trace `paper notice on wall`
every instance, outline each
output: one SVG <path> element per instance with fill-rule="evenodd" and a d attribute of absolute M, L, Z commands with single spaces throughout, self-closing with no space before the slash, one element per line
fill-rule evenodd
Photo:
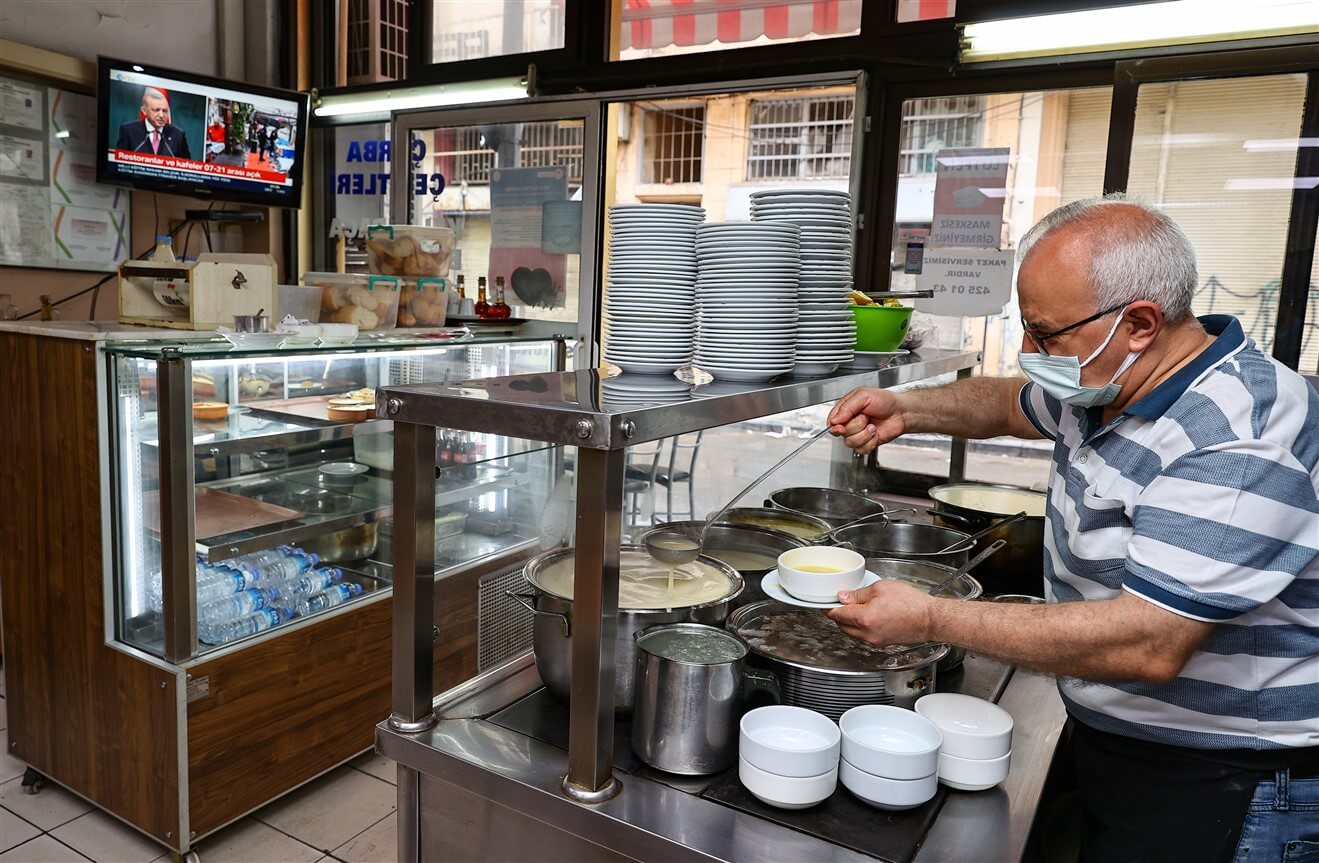
<path fill-rule="evenodd" d="M 937 155 L 936 182 L 930 244 L 937 246 L 996 249 L 1000 246 L 1011 148 L 951 148 L 940 150 Z"/>
<path fill-rule="evenodd" d="M 47 93 L 49 108 L 49 133 L 52 152 L 57 149 L 94 153 L 96 148 L 96 103 L 93 97 L 52 88 Z"/>
<path fill-rule="evenodd" d="M 57 266 L 81 269 L 98 269 L 113 270 L 121 260 L 128 256 L 128 233 L 127 214 L 119 211 L 61 206 L 51 208 Z"/>
<path fill-rule="evenodd" d="M 50 267 L 55 266 L 50 204 L 46 187 L 7 183 L 0 183 L 0 264 L 19 266 Z"/>
<path fill-rule="evenodd" d="M 44 143 L 39 139 L 12 135 L 0 134 L 0 177 L 42 182 L 47 182 Z"/>
<path fill-rule="evenodd" d="M 127 210 L 130 192 L 126 189 L 96 183 L 95 153 L 88 151 L 52 149 L 49 181 L 50 199 L 51 204 L 104 209 Z"/>
<path fill-rule="evenodd" d="M 0 78 L 0 124 L 38 131 L 44 129 L 43 120 L 42 87 L 7 78 Z"/>
<path fill-rule="evenodd" d="M 543 232 L 546 203 L 567 201 L 567 169 L 561 165 L 541 168 L 496 169 L 491 172 L 490 187 L 491 213 L 491 245 L 488 270 L 491 284 L 501 276 L 514 295 L 508 302 L 516 301 L 529 306 L 560 307 L 565 305 L 566 258 L 563 254 L 544 251 Z"/>
<path fill-rule="evenodd" d="M 916 310 L 934 315 L 955 316 L 980 316 L 1000 314 L 1010 298 L 1015 252 L 966 248 L 926 248 L 916 280 L 916 289 L 933 291 L 933 298 L 916 300 Z"/>

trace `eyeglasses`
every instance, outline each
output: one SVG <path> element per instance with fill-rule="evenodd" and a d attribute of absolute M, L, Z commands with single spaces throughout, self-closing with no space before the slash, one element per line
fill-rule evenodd
<path fill-rule="evenodd" d="M 1129 303 L 1123 302 L 1106 309 L 1088 317 L 1043 335 L 1037 335 L 1032 332 L 1024 317 L 1020 319 L 1025 333 L 1031 340 L 1039 351 L 1045 355 L 1050 355 L 1044 342 L 1106 316 L 1125 307 Z"/>

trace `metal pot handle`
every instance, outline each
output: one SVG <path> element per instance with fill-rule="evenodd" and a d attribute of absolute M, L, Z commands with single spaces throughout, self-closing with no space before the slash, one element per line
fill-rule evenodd
<path fill-rule="evenodd" d="M 518 602 L 534 615 L 556 617 L 560 619 L 560 626 L 561 634 L 566 638 L 571 637 L 571 621 L 567 614 L 546 611 L 536 608 L 533 602 L 534 594 L 530 595 L 517 593 L 512 590 L 506 590 L 503 595 Z"/>
<path fill-rule="evenodd" d="M 926 510 L 927 514 L 933 517 L 949 520 L 960 523 L 963 527 L 974 529 L 972 520 L 964 516 L 944 510 L 935 508 Z"/>
<path fill-rule="evenodd" d="M 741 698 L 744 703 L 748 701 L 758 693 L 765 693 L 771 698 L 774 705 L 782 702 L 782 693 L 779 683 L 773 673 L 758 669 L 744 668 L 742 672 L 741 693 Z"/>

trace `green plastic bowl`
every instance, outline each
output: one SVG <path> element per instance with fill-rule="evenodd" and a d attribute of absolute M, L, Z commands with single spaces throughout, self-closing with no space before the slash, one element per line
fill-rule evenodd
<path fill-rule="evenodd" d="M 896 350 L 905 337 L 914 309 L 909 307 L 883 306 L 853 306 L 852 310 L 857 327 L 856 350 L 868 352 L 887 352 Z"/>

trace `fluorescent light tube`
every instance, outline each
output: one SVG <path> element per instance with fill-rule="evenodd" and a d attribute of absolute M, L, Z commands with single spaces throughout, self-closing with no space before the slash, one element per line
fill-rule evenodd
<path fill-rule="evenodd" d="M 965 25 L 962 61 L 976 62 L 1176 44 L 1186 44 L 1265 36 L 1319 33 L 1319 4 L 1312 0 L 1172 0 L 1164 2 L 974 23 Z"/>
<path fill-rule="evenodd" d="M 393 111 L 435 107 L 444 107 L 477 103 L 509 101 L 528 98 L 526 86 L 522 78 L 503 78 L 483 81 L 411 87 L 393 90 L 328 95 L 320 97 L 313 110 L 318 117 L 350 116 L 364 120 L 373 117 L 386 118 Z"/>

